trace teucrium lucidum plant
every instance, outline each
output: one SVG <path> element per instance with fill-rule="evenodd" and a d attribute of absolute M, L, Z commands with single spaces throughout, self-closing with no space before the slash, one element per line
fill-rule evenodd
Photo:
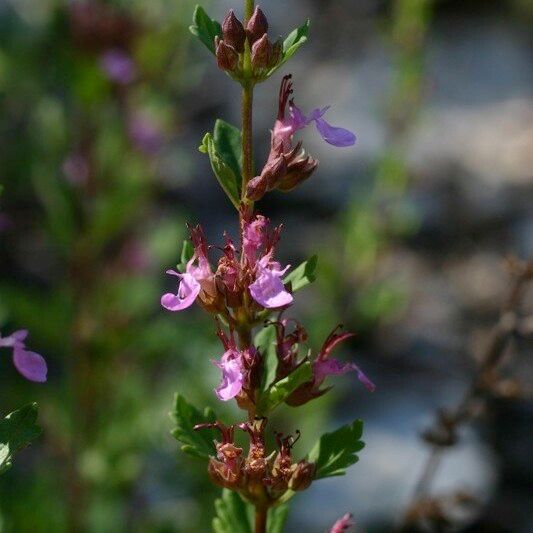
<path fill-rule="evenodd" d="M 209 261 L 210 250 L 200 226 L 190 228 L 191 240 L 184 243 L 180 265 L 166 272 L 178 283 L 172 291 L 162 296 L 161 303 L 166 310 L 177 312 L 197 304 L 213 316 L 222 346 L 220 358 L 212 362 L 221 370 L 221 380 L 214 391 L 220 401 L 235 400 L 244 413 L 242 419 L 232 424 L 221 422 L 211 410 L 200 412 L 178 394 L 173 415 L 176 423 L 174 435 L 183 445 L 183 451 L 206 460 L 208 473 L 214 483 L 224 488 L 221 499 L 216 502 L 215 532 L 252 531 L 281 531 L 287 512 L 287 503 L 296 492 L 306 489 L 316 479 L 344 474 L 347 467 L 358 460 L 356 453 L 362 449 L 362 422 L 358 420 L 320 438 L 305 457 L 295 457 L 292 450 L 300 432 L 291 435 L 275 434 L 276 449 L 267 449 L 266 438 L 271 412 L 286 405 L 296 407 L 311 401 L 330 390 L 322 385 L 327 376 L 354 372 L 365 387 L 372 392 L 374 386 L 355 363 L 341 361 L 332 357 L 333 348 L 352 335 L 335 328 L 315 355 L 301 346 L 307 341 L 306 331 L 298 321 L 288 317 L 288 311 L 298 290 L 314 280 L 317 259 L 313 257 L 295 269 L 276 260 L 276 247 L 281 235 L 281 227 L 272 227 L 267 219 L 256 210 L 255 203 L 272 190 L 290 191 L 311 176 L 318 166 L 318 161 L 305 153 L 301 142 L 294 141 L 294 133 L 313 124 L 322 138 L 334 147 L 347 147 L 355 144 L 355 136 L 350 131 L 330 125 L 324 118 L 327 108 L 317 108 L 307 115 L 294 104 L 291 75 L 283 76 L 279 93 L 279 103 L 271 135 L 270 153 L 260 173 L 254 175 L 252 157 L 252 106 L 254 85 L 266 80 L 290 58 L 307 39 L 308 21 L 283 40 L 271 41 L 268 34 L 268 22 L 262 11 L 247 0 L 244 7 L 244 23 L 231 10 L 221 24 L 211 19 L 201 7 L 196 8 L 191 30 L 215 57 L 218 66 L 242 87 L 242 121 L 240 129 L 222 120 L 216 120 L 213 132 L 205 135 L 199 150 L 208 155 L 214 174 L 238 213 L 240 242 L 235 243 L 226 234 L 216 267 Z M 234 439 L 236 432 L 243 432 L 250 442 L 247 450 L 238 446 Z M 349 526 L 348 518 L 336 530 Z"/>

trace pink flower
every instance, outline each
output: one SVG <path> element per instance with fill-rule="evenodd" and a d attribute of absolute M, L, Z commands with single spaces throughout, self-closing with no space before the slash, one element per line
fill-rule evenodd
<path fill-rule="evenodd" d="M 250 265 L 255 265 L 257 258 L 258 252 L 266 245 L 268 220 L 263 215 L 258 215 L 250 222 L 245 222 L 243 229 L 243 242 L 244 252 L 247 260 Z"/>
<path fill-rule="evenodd" d="M 194 255 L 187 264 L 185 272 L 181 273 L 171 269 L 166 271 L 167 274 L 180 278 L 177 294 L 169 293 L 164 294 L 161 298 L 161 305 L 168 310 L 173 311 L 181 311 L 191 306 L 199 295 L 202 289 L 204 289 L 204 294 L 212 292 L 213 276 L 207 255 L 207 246 L 203 232 L 200 226 L 191 229 L 191 237 L 195 251 Z M 197 259 L 198 265 L 194 264 Z"/>
<path fill-rule="evenodd" d="M 244 378 L 244 371 L 242 358 L 240 352 L 231 346 L 224 354 L 219 362 L 213 361 L 216 366 L 222 370 L 222 379 L 220 384 L 215 390 L 217 397 L 223 401 L 227 401 L 238 395 L 242 390 Z"/>
<path fill-rule="evenodd" d="M 330 531 L 330 533 L 342 533 L 346 531 L 351 527 L 355 525 L 352 519 L 352 515 L 349 513 L 347 513 L 340 518 L 340 519 L 335 522 Z"/>
<path fill-rule="evenodd" d="M 186 270 L 183 274 L 171 269 L 167 270 L 166 273 L 180 278 L 180 281 L 177 294 L 169 293 L 164 294 L 161 298 L 161 305 L 168 310 L 173 311 L 181 311 L 191 306 L 198 296 L 201 290 L 201 286 L 200 282 L 204 275 L 201 269 L 193 265 L 195 258 L 193 257 L 187 264 Z"/>
<path fill-rule="evenodd" d="M 337 327 L 328 337 L 324 343 L 322 348 L 317 358 L 313 364 L 314 380 L 314 384 L 317 389 L 328 375 L 342 375 L 352 371 L 356 372 L 358 378 L 369 391 L 373 392 L 376 388 L 374 384 L 362 371 L 355 363 L 351 363 L 342 362 L 336 359 L 330 359 L 329 356 L 334 348 L 341 342 L 355 335 L 347 332 L 341 333 L 337 333 Z"/>
<path fill-rule="evenodd" d="M 255 282 L 249 286 L 250 293 L 253 299 L 262 306 L 266 308 L 280 308 L 293 303 L 293 296 L 286 290 L 281 278 L 291 266 L 289 265 L 283 270 L 279 263 L 271 260 L 271 255 L 267 254 L 262 259 L 257 262 L 257 272 Z"/>
<path fill-rule="evenodd" d="M 283 81 L 280 92 L 280 104 L 277 119 L 274 126 L 273 134 L 273 145 L 277 144 L 274 140 L 279 141 L 286 152 L 291 148 L 291 143 L 292 137 L 296 131 L 303 129 L 308 126 L 311 122 L 315 122 L 316 129 L 324 140 L 333 146 L 342 147 L 352 146 L 356 140 L 355 134 L 343 128 L 332 126 L 321 117 L 329 110 L 330 106 L 315 109 L 307 116 L 294 104 L 294 100 L 288 98 L 292 92 L 292 83 L 289 81 L 291 76 L 286 76 Z M 285 116 L 285 109 L 288 101 L 289 105 L 289 111 L 288 116 Z"/>
<path fill-rule="evenodd" d="M 26 350 L 24 342 L 28 334 L 28 330 L 18 330 L 9 336 L 2 338 L 0 334 L 0 347 L 13 348 L 13 362 L 16 369 L 28 380 L 36 382 L 45 382 L 47 379 L 47 363 L 41 355 L 31 351 Z"/>

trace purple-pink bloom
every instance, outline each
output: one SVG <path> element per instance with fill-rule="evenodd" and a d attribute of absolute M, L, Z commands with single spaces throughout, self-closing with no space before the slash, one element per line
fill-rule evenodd
<path fill-rule="evenodd" d="M 349 513 L 347 513 L 335 522 L 330 531 L 330 533 L 342 533 L 348 530 L 349 528 L 354 526 L 355 524 L 352 519 L 352 515 Z"/>
<path fill-rule="evenodd" d="M 195 301 L 201 290 L 200 279 L 198 275 L 201 270 L 193 265 L 194 258 L 187 264 L 185 273 L 179 273 L 171 269 L 166 271 L 167 274 L 180 278 L 180 281 L 177 294 L 169 293 L 164 294 L 161 298 L 161 305 L 168 310 L 173 311 L 181 311 L 191 306 Z"/>
<path fill-rule="evenodd" d="M 254 300 L 262 306 L 266 308 L 279 308 L 293 303 L 293 296 L 286 290 L 281 278 L 291 266 L 289 264 L 285 269 L 281 269 L 280 263 L 271 260 L 270 254 L 266 254 L 262 259 L 257 262 L 257 272 L 255 282 L 249 286 L 250 293 Z"/>
<path fill-rule="evenodd" d="M 362 371 L 354 362 L 342 362 L 336 359 L 328 359 L 324 360 L 318 360 L 313 364 L 315 380 L 320 383 L 329 375 L 343 375 L 354 370 L 357 374 L 357 377 L 370 392 L 373 392 L 376 388 L 374 384 Z"/>
<path fill-rule="evenodd" d="M 218 398 L 223 401 L 227 401 L 238 395 L 242 391 L 244 377 L 243 370 L 243 364 L 241 354 L 237 349 L 230 347 L 223 355 L 220 361 L 221 362 L 213 361 L 216 366 L 222 370 L 222 379 L 220 385 L 214 390 Z"/>
<path fill-rule="evenodd" d="M 25 344 L 25 340 L 28 334 L 28 330 L 19 330 L 6 337 L 0 337 L 0 347 L 13 348 L 13 362 L 16 369 L 28 380 L 36 382 L 45 382 L 47 378 L 47 364 L 43 357 L 38 353 L 26 350 Z"/>
<path fill-rule="evenodd" d="M 243 246 L 245 255 L 249 264 L 253 265 L 256 263 L 259 250 L 266 245 L 267 237 L 266 229 L 267 231 L 268 221 L 263 215 L 258 215 L 250 222 L 245 222 L 243 230 Z"/>
<path fill-rule="evenodd" d="M 362 371 L 355 363 L 345 363 L 335 359 L 330 359 L 330 355 L 334 348 L 340 343 L 354 335 L 354 334 L 347 332 L 338 333 L 339 326 L 327 337 L 317 358 L 313 364 L 315 386 L 320 386 L 321 384 L 328 375 L 342 375 L 352 371 L 356 372 L 358 378 L 369 391 L 373 392 L 376 388 L 374 384 Z"/>
<path fill-rule="evenodd" d="M 132 82 L 135 78 L 137 74 L 137 70 L 133 59 L 125 52 L 119 49 L 110 49 L 102 54 L 100 58 L 100 66 L 103 72 L 106 74 L 110 81 L 123 85 L 126 85 Z"/>
<path fill-rule="evenodd" d="M 285 107 L 289 96 L 292 92 L 292 88 L 291 83 L 287 81 L 281 88 L 280 95 L 280 106 L 277 119 L 274 126 L 273 138 L 280 142 L 286 152 L 291 148 L 291 139 L 295 132 L 306 127 L 312 122 L 314 122 L 318 132 L 325 141 L 334 146 L 341 147 L 346 147 L 354 145 L 356 138 L 355 134 L 346 129 L 330 125 L 323 117 L 330 107 L 316 108 L 307 116 L 296 106 L 292 98 L 289 102 L 289 111 L 288 116 L 285 116 Z"/>

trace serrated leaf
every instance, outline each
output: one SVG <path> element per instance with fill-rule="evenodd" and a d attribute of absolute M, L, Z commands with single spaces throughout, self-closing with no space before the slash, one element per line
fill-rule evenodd
<path fill-rule="evenodd" d="M 221 497 L 215 501 L 216 516 L 213 520 L 213 531 L 216 533 L 253 533 L 253 525 L 254 507 L 249 503 L 244 501 L 237 493 L 227 489 L 223 489 Z M 283 533 L 283 528 L 286 521 L 289 509 L 287 505 L 280 505 L 270 509 L 269 508 L 267 522 L 267 533 Z"/>
<path fill-rule="evenodd" d="M 235 174 L 231 167 L 221 156 L 217 151 L 216 148 L 213 136 L 209 133 L 204 137 L 203 144 L 209 157 L 213 171 L 223 189 L 234 206 L 238 209 L 240 208 L 240 180 Z"/>
<path fill-rule="evenodd" d="M 290 374 L 270 387 L 262 396 L 260 399 L 260 407 L 259 411 L 263 414 L 266 414 L 275 408 L 280 404 L 297 388 L 302 384 L 311 380 L 313 374 L 311 362 L 306 361 Z"/>
<path fill-rule="evenodd" d="M 308 260 L 304 262 L 291 272 L 284 278 L 284 284 L 288 284 L 290 283 L 292 291 L 298 290 L 315 281 L 316 277 L 315 273 L 318 261 L 318 257 L 315 255 Z"/>
<path fill-rule="evenodd" d="M 197 5 L 193 15 L 193 24 L 189 28 L 192 34 L 196 36 L 214 55 L 215 53 L 215 46 L 214 42 L 216 36 L 221 36 L 222 32 L 221 26 L 219 22 L 210 18 L 201 6 Z"/>
<path fill-rule="evenodd" d="M 249 508 L 249 504 L 245 503 L 237 493 L 227 489 L 223 489 L 221 497 L 215 501 L 216 516 L 213 520 L 213 529 L 215 533 L 253 533 Z"/>
<path fill-rule="evenodd" d="M 13 412 L 0 421 L 0 474 L 10 468 L 12 460 L 14 454 L 28 445 L 41 434 L 41 429 L 36 425 L 37 415 L 37 404 L 33 403 L 25 406 L 20 409 Z"/>
<path fill-rule="evenodd" d="M 275 379 L 277 370 L 278 362 L 276 351 L 276 330 L 274 325 L 270 324 L 259 331 L 255 336 L 254 343 L 256 347 L 263 357 L 263 367 L 261 387 L 261 391 L 266 391 Z"/>
<path fill-rule="evenodd" d="M 194 255 L 194 248 L 190 240 L 184 240 L 183 243 L 182 250 L 180 258 L 180 262 L 177 266 L 177 270 L 180 272 L 185 272 L 187 264 Z"/>
<path fill-rule="evenodd" d="M 303 44 L 307 41 L 309 32 L 310 20 L 308 19 L 304 24 L 291 32 L 284 41 L 283 46 L 282 58 L 280 62 L 268 72 L 268 77 L 290 59 Z"/>
<path fill-rule="evenodd" d="M 228 123 L 221 119 L 216 119 L 213 136 L 216 150 L 220 156 L 233 171 L 238 180 L 237 186 L 239 191 L 241 189 L 242 177 L 242 139 L 240 129 Z"/>
<path fill-rule="evenodd" d="M 212 429 L 203 429 L 197 432 L 193 429 L 196 424 L 211 423 L 216 421 L 216 415 L 210 408 L 206 408 L 203 414 L 192 405 L 188 403 L 182 395 L 176 393 L 175 400 L 174 409 L 171 414 L 176 426 L 172 431 L 173 436 L 182 443 L 181 451 L 195 457 L 204 458 L 215 455 L 214 441 L 217 436 L 216 431 Z"/>
<path fill-rule="evenodd" d="M 328 477 L 345 475 L 347 468 L 358 461 L 358 457 L 356 453 L 363 449 L 365 444 L 360 440 L 363 430 L 363 424 L 362 420 L 356 420 L 351 424 L 345 425 L 333 432 L 322 435 L 309 454 L 308 461 L 316 463 L 316 469 L 315 478 L 318 479 Z"/>

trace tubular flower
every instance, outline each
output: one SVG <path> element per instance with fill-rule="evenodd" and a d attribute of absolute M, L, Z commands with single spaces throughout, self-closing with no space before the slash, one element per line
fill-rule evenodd
<path fill-rule="evenodd" d="M 330 125 L 323 117 L 330 106 L 315 109 L 307 116 L 299 109 L 290 97 L 293 92 L 291 78 L 289 74 L 283 78 L 280 89 L 278 113 L 271 136 L 271 149 L 266 163 L 260 175 L 250 180 L 247 189 L 247 195 L 252 200 L 259 200 L 268 191 L 274 189 L 289 191 L 306 179 L 312 174 L 318 165 L 318 161 L 305 153 L 300 142 L 293 148 L 292 141 L 294 134 L 314 122 L 317 130 L 323 139 L 330 144 L 337 147 L 345 147 L 352 146 L 355 142 L 356 138 L 354 134 L 348 130 Z"/>
<path fill-rule="evenodd" d="M 320 352 L 313 363 L 313 379 L 297 388 L 288 398 L 287 403 L 293 406 L 303 405 L 309 401 L 322 395 L 327 392 L 330 388 L 320 388 L 327 376 L 332 375 L 342 375 L 351 371 L 355 371 L 358 378 L 371 393 L 375 390 L 375 385 L 362 371 L 355 363 L 346 363 L 329 357 L 333 349 L 341 342 L 354 335 L 351 333 L 337 333 L 337 327 L 328 337 L 324 343 Z"/>
<path fill-rule="evenodd" d="M 166 271 L 167 274 L 180 278 L 177 294 L 169 293 L 164 294 L 161 298 L 161 305 L 168 310 L 173 311 L 181 311 L 191 306 L 200 294 L 201 303 L 207 305 L 212 304 L 216 297 L 216 291 L 213 274 L 207 256 L 207 247 L 202 230 L 199 226 L 195 228 L 191 228 L 191 237 L 194 246 L 195 252 L 193 256 L 186 266 L 185 273 L 180 273 L 171 269 Z"/>
<path fill-rule="evenodd" d="M 280 308 L 293 303 L 293 296 L 286 290 L 281 278 L 287 271 L 290 267 L 290 265 L 282 269 L 279 263 L 271 260 L 271 255 L 267 254 L 257 262 L 257 274 L 255 282 L 249 286 L 250 293 L 253 299 L 262 306 L 266 308 Z"/>
<path fill-rule="evenodd" d="M 220 384 L 215 390 L 216 396 L 223 401 L 227 401 L 237 396 L 241 391 L 243 387 L 244 377 L 244 369 L 241 354 L 236 348 L 229 348 L 223 355 L 220 362 L 212 361 L 222 372 L 222 379 Z"/>
<path fill-rule="evenodd" d="M 0 347 L 13 348 L 13 363 L 15 367 L 22 376 L 31 381 L 38 382 L 45 382 L 47 379 L 47 365 L 45 360 L 40 354 L 27 350 L 24 342 L 28 334 L 28 330 L 19 330 L 6 337 L 0 337 Z"/>

